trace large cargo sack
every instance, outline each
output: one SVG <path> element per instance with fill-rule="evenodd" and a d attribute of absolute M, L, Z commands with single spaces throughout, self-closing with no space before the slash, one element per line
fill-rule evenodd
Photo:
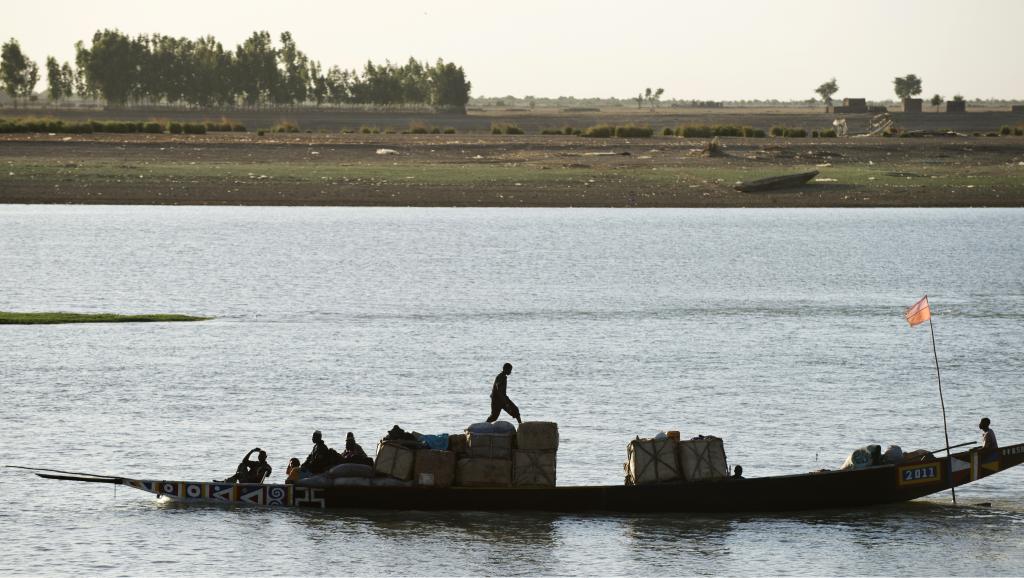
<path fill-rule="evenodd" d="M 683 479 L 689 481 L 724 478 L 729 477 L 729 473 L 722 439 L 712 436 L 706 436 L 701 438 L 678 442 L 680 462 Z"/>
<path fill-rule="evenodd" d="M 513 485 L 524 487 L 554 487 L 556 483 L 556 452 L 549 450 L 515 450 L 513 464 Z"/>
<path fill-rule="evenodd" d="M 495 434 L 515 434 L 516 430 L 515 426 L 509 422 L 503 421 L 490 422 L 492 423 L 484 422 L 475 423 L 466 428 L 466 433 Z"/>
<path fill-rule="evenodd" d="M 517 450 L 549 450 L 553 451 L 558 449 L 559 437 L 557 423 L 551 422 L 524 422 L 519 427 L 516 433 Z"/>
<path fill-rule="evenodd" d="M 342 478 L 366 478 L 373 477 L 374 473 L 374 468 L 364 464 L 346 463 L 335 466 L 326 472 L 326 476 L 333 479 Z"/>
<path fill-rule="evenodd" d="M 508 487 L 511 483 L 512 461 L 507 459 L 466 458 L 458 460 L 456 470 L 456 485 L 468 487 Z"/>
<path fill-rule="evenodd" d="M 340 477 L 333 480 L 333 486 L 336 487 L 365 486 L 370 486 L 372 478 L 356 477 Z"/>
<path fill-rule="evenodd" d="M 439 487 L 444 488 L 452 486 L 455 478 L 456 456 L 453 452 L 436 450 L 417 450 L 415 457 L 414 473 L 413 480 L 417 485 Z"/>
<path fill-rule="evenodd" d="M 468 453 L 468 447 L 467 434 L 457 434 L 448 436 L 448 450 L 460 455 Z"/>
<path fill-rule="evenodd" d="M 627 485 L 638 485 L 679 480 L 681 476 L 677 453 L 677 443 L 667 438 L 663 439 L 642 439 L 638 437 L 627 445 L 627 460 L 624 466 Z"/>
<path fill-rule="evenodd" d="M 375 470 L 378 474 L 395 478 L 401 480 L 412 480 L 415 451 L 399 443 L 393 442 L 383 442 L 378 445 L 375 463 Z"/>
<path fill-rule="evenodd" d="M 469 433 L 467 436 L 468 456 L 474 458 L 501 459 L 511 459 L 515 436 L 514 434 L 487 434 Z"/>
<path fill-rule="evenodd" d="M 889 445 L 882 455 L 882 462 L 886 464 L 900 464 L 904 459 L 904 453 L 901 447 L 896 445 Z"/>
<path fill-rule="evenodd" d="M 881 449 L 879 445 L 870 445 L 854 450 L 846 459 L 840 469 L 861 469 L 880 464 L 881 460 Z"/>

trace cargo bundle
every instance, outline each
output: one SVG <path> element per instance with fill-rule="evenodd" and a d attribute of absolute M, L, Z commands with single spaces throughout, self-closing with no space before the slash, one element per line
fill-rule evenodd
<path fill-rule="evenodd" d="M 680 481 L 694 481 L 727 478 L 729 474 L 722 439 L 712 436 L 699 436 L 690 440 L 679 441 L 677 436 L 662 435 L 651 439 L 636 438 L 627 445 L 627 460 L 624 465 L 626 485 L 639 485 Z"/>

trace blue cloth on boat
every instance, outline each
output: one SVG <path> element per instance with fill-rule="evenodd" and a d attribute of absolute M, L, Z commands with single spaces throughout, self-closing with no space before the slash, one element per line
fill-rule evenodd
<path fill-rule="evenodd" d="M 441 434 L 419 434 L 418 439 L 422 443 L 426 444 L 429 449 L 436 450 L 448 450 L 448 439 L 449 435 L 446 433 Z"/>

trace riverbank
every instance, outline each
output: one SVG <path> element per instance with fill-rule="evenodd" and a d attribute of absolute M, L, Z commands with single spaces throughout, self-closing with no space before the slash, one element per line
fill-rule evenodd
<path fill-rule="evenodd" d="M 710 207 L 781 207 L 1024 206 L 1024 137 L 838 138 L 723 138 L 725 156 L 711 158 L 700 155 L 705 140 L 658 136 L 644 139 L 593 139 L 560 135 L 265 134 L 249 132 L 199 135 L 98 134 L 80 135 L 0 135 L 0 203 L 158 204 L 230 205 Z M 820 170 L 818 178 L 799 188 L 771 193 L 741 193 L 732 189 L 735 182 L 807 170 Z"/>
<path fill-rule="evenodd" d="M 7 312 L 0 311 L 0 325 L 64 324 L 79 323 L 123 323 L 146 322 L 183 322 L 207 320 L 211 318 L 176 314 L 136 314 L 132 315 L 110 314 L 86 314 L 62 312 L 35 312 L 29 313 Z"/>

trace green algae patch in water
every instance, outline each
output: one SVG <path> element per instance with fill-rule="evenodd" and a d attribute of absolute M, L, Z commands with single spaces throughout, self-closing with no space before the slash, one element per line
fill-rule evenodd
<path fill-rule="evenodd" d="M 193 316 L 176 314 L 133 314 L 127 315 L 103 313 L 99 314 L 87 314 L 63 312 L 38 312 L 28 313 L 6 312 L 0 311 L 0 324 L 56 324 L 79 323 L 125 323 L 148 322 L 177 322 L 200 321 L 211 319 L 210 317 Z"/>

